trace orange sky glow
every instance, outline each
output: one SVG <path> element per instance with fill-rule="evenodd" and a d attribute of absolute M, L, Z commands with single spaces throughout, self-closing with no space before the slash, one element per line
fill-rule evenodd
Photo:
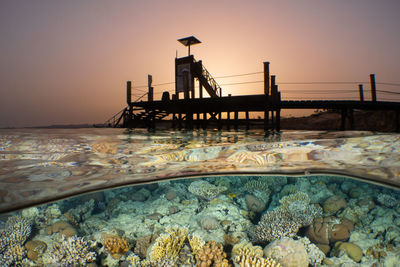
<path fill-rule="evenodd" d="M 153 84 L 174 82 L 174 55 L 183 56 L 187 54 L 186 48 L 177 42 L 178 38 L 194 35 L 202 42 L 191 50 L 197 60 L 202 60 L 204 65 L 214 77 L 263 71 L 262 61 L 270 61 L 271 74 L 275 74 L 283 99 L 358 99 L 358 84 L 310 85 L 291 85 L 286 82 L 311 82 L 320 81 L 363 82 L 366 100 L 370 99 L 368 82 L 370 73 L 375 73 L 377 82 L 400 84 L 400 35 L 398 29 L 400 22 L 400 1 L 348 0 L 325 1 L 313 0 L 190 1 L 134 0 L 107 1 L 103 0 L 36 1 L 6 0 L 0 2 L 0 127 L 14 127 L 59 124 L 102 123 L 126 105 L 125 82 L 132 79 L 134 87 L 147 85 L 147 74 L 153 74 Z M 259 94 L 263 93 L 263 83 L 251 83 L 239 85 L 226 85 L 241 82 L 262 81 L 262 74 L 216 79 L 222 88 L 224 95 Z M 390 91 L 398 94 L 378 93 L 378 100 L 400 101 L 400 86 L 379 84 L 376 89 Z M 155 86 L 155 99 L 160 99 L 163 91 L 173 91 L 175 85 Z M 135 88 L 134 97 L 140 96 L 146 88 Z"/>

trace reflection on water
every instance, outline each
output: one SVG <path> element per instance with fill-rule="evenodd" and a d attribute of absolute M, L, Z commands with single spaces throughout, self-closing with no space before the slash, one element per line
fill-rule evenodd
<path fill-rule="evenodd" d="M 16 130 L 0 130 L 0 262 L 0 266 L 281 266 L 397 266 L 400 258 L 400 135 L 365 132 L 339 132 L 291 131 L 267 135 L 262 132 L 226 132 L 214 131 L 164 132 L 128 131 L 121 129 L 28 129 Z"/>
<path fill-rule="evenodd" d="M 396 266 L 400 260 L 400 195 L 399 191 L 338 176 L 319 175 L 315 176 L 225 176 L 183 179 L 127 187 L 88 194 L 45 205 L 28 208 L 12 214 L 3 215 L 0 239 L 0 266 L 11 266 L 18 264 L 25 266 L 72 266 L 192 266 Z"/>
<path fill-rule="evenodd" d="M 400 187 L 400 134 L 375 134 L 371 132 L 335 132 L 291 131 L 267 135 L 262 132 L 226 132 L 214 131 L 162 132 L 150 133 L 138 130 L 128 131 L 121 129 L 14 129 L 12 130 L 0 130 L 0 212 L 5 212 L 60 199 L 78 194 L 120 186 L 171 179 L 179 177 L 198 176 L 214 174 L 290 174 L 327 173 L 349 175 L 374 182 Z"/>

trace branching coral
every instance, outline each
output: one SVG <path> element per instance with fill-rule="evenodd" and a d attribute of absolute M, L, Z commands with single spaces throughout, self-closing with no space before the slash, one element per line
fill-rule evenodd
<path fill-rule="evenodd" d="M 306 193 L 302 192 L 299 191 L 294 194 L 292 194 L 285 196 L 280 200 L 281 206 L 282 208 L 287 209 L 288 209 L 289 205 L 294 202 L 305 202 L 303 203 L 308 204 L 310 203 L 310 199 Z"/>
<path fill-rule="evenodd" d="M 307 237 L 303 237 L 298 240 L 303 243 L 303 244 L 306 249 L 311 266 L 320 266 L 322 265 L 322 261 L 325 259 L 325 255 L 315 244 L 311 243 L 309 239 Z"/>
<path fill-rule="evenodd" d="M 299 229 L 301 225 L 300 221 L 296 218 L 292 216 L 292 214 L 282 209 L 280 210 L 269 211 L 263 215 L 259 223 L 255 227 L 253 231 L 253 238 L 258 242 L 267 242 L 284 237 L 291 237 L 295 236 Z"/>
<path fill-rule="evenodd" d="M 9 218 L 6 223 L 5 228 L 0 234 L 0 266 L 9 266 L 13 264 L 16 265 L 20 264 L 20 263 L 26 255 L 26 251 L 23 245 L 30 235 L 31 231 L 31 222 L 21 216 L 17 215 Z"/>
<path fill-rule="evenodd" d="M 306 193 L 301 192 L 297 192 L 297 193 L 286 196 L 281 199 L 280 202 L 282 204 L 278 209 L 284 210 L 287 212 L 292 214 L 292 216 L 298 219 L 302 227 L 310 225 L 313 222 L 314 218 L 318 217 L 322 215 L 322 207 L 314 205 L 310 205 L 310 199 Z"/>
<path fill-rule="evenodd" d="M 164 258 L 174 260 L 172 261 L 177 261 L 180 250 L 187 237 L 188 232 L 186 228 L 180 229 L 176 227 L 174 228 L 167 228 L 165 233 L 161 234 L 156 240 L 154 245 L 152 246 L 150 254 L 150 260 L 154 262 L 160 263 Z"/>
<path fill-rule="evenodd" d="M 270 192 L 268 183 L 263 180 L 252 180 L 245 183 L 244 188 L 247 192 L 248 191 L 252 192 L 257 190 L 258 191 L 266 191 Z"/>
<path fill-rule="evenodd" d="M 189 239 L 189 243 L 192 250 L 192 253 L 195 255 L 202 249 L 205 244 L 205 242 L 200 236 L 193 234 Z"/>
<path fill-rule="evenodd" d="M 188 188 L 189 192 L 203 199 L 209 200 L 213 199 L 219 195 L 219 194 L 228 189 L 224 186 L 216 186 L 207 182 L 208 181 L 198 180 L 200 181 L 195 181 L 190 184 Z"/>
<path fill-rule="evenodd" d="M 87 241 L 80 237 L 74 236 L 65 239 L 63 237 L 60 243 L 55 243 L 51 251 L 51 264 L 56 264 L 60 266 L 68 266 L 72 265 L 74 266 L 79 265 L 77 266 L 85 265 L 89 262 L 95 261 L 96 257 L 96 253 L 89 250 L 89 245 Z"/>
<path fill-rule="evenodd" d="M 209 241 L 197 254 L 196 256 L 197 264 L 196 266 L 203 267 L 215 266 L 216 267 L 223 267 L 230 266 L 227 259 L 226 258 L 226 254 L 223 250 L 223 248 L 222 244 L 219 244 L 214 241 Z"/>
<path fill-rule="evenodd" d="M 128 242 L 124 239 L 118 236 L 110 236 L 104 239 L 104 245 L 107 251 L 111 253 L 112 257 L 116 259 L 121 258 L 119 257 L 129 251 L 130 248 Z"/>
<path fill-rule="evenodd" d="M 10 240 L 9 242 L 12 243 L 18 243 L 23 244 L 28 238 L 31 232 L 31 222 L 21 216 L 17 215 L 19 216 L 14 216 L 9 218 L 6 223 L 6 228 L 4 236 Z"/>

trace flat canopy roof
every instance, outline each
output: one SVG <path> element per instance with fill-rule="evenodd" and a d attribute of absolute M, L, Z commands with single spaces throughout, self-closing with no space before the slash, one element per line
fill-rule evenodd
<path fill-rule="evenodd" d="M 201 43 L 202 42 L 198 40 L 198 39 L 193 36 L 190 36 L 188 37 L 183 38 L 177 40 L 185 46 L 188 46 Z"/>

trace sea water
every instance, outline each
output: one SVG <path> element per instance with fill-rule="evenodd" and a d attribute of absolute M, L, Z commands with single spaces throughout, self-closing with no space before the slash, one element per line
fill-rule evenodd
<path fill-rule="evenodd" d="M 266 134 L 260 131 L 234 132 L 210 131 L 166 131 L 150 133 L 144 130 L 102 129 L 14 129 L 0 131 L 0 266 L 286 266 L 400 266 L 400 135 L 365 132 L 340 132 L 290 131 Z"/>

